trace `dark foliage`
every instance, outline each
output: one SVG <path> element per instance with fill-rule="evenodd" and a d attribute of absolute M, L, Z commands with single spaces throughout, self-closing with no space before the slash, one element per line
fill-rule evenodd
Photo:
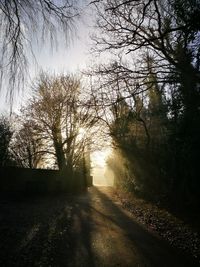
<path fill-rule="evenodd" d="M 6 118 L 2 116 L 0 119 L 0 167 L 6 165 L 8 160 L 9 160 L 9 144 L 11 140 L 12 134 L 11 128 L 9 122 Z"/>
<path fill-rule="evenodd" d="M 200 1 L 183 1 L 179 0 L 169 1 L 109 1 L 95 1 L 98 15 L 97 25 L 103 35 L 94 37 L 97 52 L 111 51 L 117 57 L 108 65 L 103 64 L 92 72 L 100 77 L 101 85 L 95 92 L 98 96 L 100 90 L 104 90 L 101 97 L 104 111 L 109 105 L 112 116 L 106 122 L 115 145 L 126 159 L 124 164 L 128 179 L 124 172 L 124 179 L 118 178 L 121 184 L 126 185 L 125 187 L 152 199 L 158 198 L 167 200 L 174 208 L 187 207 L 198 207 L 200 190 L 198 155 L 200 150 L 200 93 L 199 34 L 200 26 L 197 17 L 200 12 Z"/>

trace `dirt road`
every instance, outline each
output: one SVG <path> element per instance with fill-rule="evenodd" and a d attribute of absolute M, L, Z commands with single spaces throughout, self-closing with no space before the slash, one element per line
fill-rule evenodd
<path fill-rule="evenodd" d="M 125 212 L 114 196 L 112 188 L 106 187 L 92 187 L 87 192 L 77 196 L 66 196 L 49 198 L 43 198 L 26 201 L 0 202 L 1 213 L 0 218 L 0 266 L 4 267 L 19 266 L 56 266 L 82 266 L 84 267 L 91 266 L 104 267 L 102 266 L 143 267 L 185 266 L 189 267 L 196 266 L 186 261 L 183 255 L 178 254 L 163 241 L 149 232 L 142 226 L 126 211 Z"/>

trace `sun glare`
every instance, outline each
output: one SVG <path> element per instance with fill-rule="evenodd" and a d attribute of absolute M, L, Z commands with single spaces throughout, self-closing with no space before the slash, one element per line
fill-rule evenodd
<path fill-rule="evenodd" d="M 78 132 L 78 136 L 81 140 L 83 138 L 86 133 L 86 130 L 84 128 L 80 127 Z"/>
<path fill-rule="evenodd" d="M 107 159 L 110 153 L 111 153 L 110 149 L 107 149 L 99 151 L 94 151 L 91 156 L 92 162 L 93 167 L 104 167 L 106 164 Z"/>
<path fill-rule="evenodd" d="M 108 156 L 112 153 L 111 149 L 106 149 L 107 148 L 98 151 L 94 151 L 91 155 L 92 177 L 93 175 L 93 184 L 97 186 L 113 186 L 113 176 L 112 172 L 108 166 L 107 163 Z"/>

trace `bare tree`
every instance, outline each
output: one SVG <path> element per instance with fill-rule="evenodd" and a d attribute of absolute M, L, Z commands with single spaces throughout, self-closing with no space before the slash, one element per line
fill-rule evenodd
<path fill-rule="evenodd" d="M 170 85 L 172 84 L 181 85 L 181 91 L 183 98 L 184 104 L 191 115 L 198 106 L 199 95 L 197 88 L 200 81 L 199 68 L 199 34 L 200 26 L 196 19 L 200 13 L 200 1 L 184 1 L 180 0 L 168 1 L 159 1 L 155 0 L 143 1 L 115 1 L 107 0 L 105 1 L 94 1 L 98 13 L 97 25 L 101 34 L 94 37 L 95 49 L 99 52 L 110 51 L 118 55 L 115 62 L 107 65 L 102 64 L 96 72 L 106 77 L 107 81 L 115 83 L 117 76 L 121 88 L 126 88 L 125 81 L 132 85 L 132 93 L 137 89 L 137 93 L 147 89 L 147 85 L 152 83 L 146 78 L 151 74 L 157 75 L 157 83 Z M 151 64 L 151 70 L 145 62 L 146 55 L 150 56 L 153 60 L 153 64 Z M 134 86 L 136 79 L 138 87 Z M 194 87 L 191 92 L 190 87 Z"/>
<path fill-rule="evenodd" d="M 16 116 L 15 121 L 17 120 L 18 127 L 16 127 L 20 129 L 15 129 L 9 148 L 10 151 L 14 160 L 18 166 L 22 167 L 31 168 L 37 168 L 42 166 L 45 162 L 45 158 L 44 155 L 48 152 L 45 149 L 44 141 L 40 139 L 40 138 L 35 130 L 35 128 L 33 124 L 33 121 L 23 118 L 23 113 L 21 118 L 17 118 Z"/>
<path fill-rule="evenodd" d="M 34 54 L 32 44 L 32 42 L 38 42 L 42 44 L 44 43 L 51 42 L 52 47 L 56 44 L 57 36 L 57 32 L 61 31 L 67 43 L 71 37 L 74 30 L 74 26 L 75 18 L 79 16 L 77 1 L 69 0 L 63 0 L 59 1 L 49 0 L 26 0 L 1 0 L 0 3 L 0 55 L 0 75 L 1 87 L 7 87 L 7 93 L 12 100 L 14 89 L 23 87 L 24 81 L 29 73 L 28 74 L 29 61 L 30 57 L 34 58 Z"/>
<path fill-rule="evenodd" d="M 67 169 L 72 172 L 83 155 L 85 147 L 88 146 L 91 141 L 91 135 L 93 131 L 93 127 L 97 120 L 91 107 L 87 104 L 88 100 L 83 97 L 80 80 L 72 76 L 62 76 L 57 77 L 43 74 L 35 87 L 36 92 L 36 96 L 32 99 L 30 104 L 27 108 L 27 115 L 34 123 L 37 134 L 41 139 L 46 141 L 54 153 L 59 170 L 63 170 Z"/>
<path fill-rule="evenodd" d="M 0 119 L 0 167 L 5 166 L 6 166 L 6 164 L 9 159 L 9 146 L 12 136 L 13 132 L 12 132 L 10 123 L 8 119 L 4 116 L 1 116 Z"/>

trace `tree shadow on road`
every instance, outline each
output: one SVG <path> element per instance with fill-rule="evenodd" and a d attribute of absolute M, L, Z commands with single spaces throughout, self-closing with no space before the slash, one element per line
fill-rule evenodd
<path fill-rule="evenodd" d="M 0 203 L 4 209 L 0 215 L 1 222 L 0 233 L 1 240 L 0 265 L 5 267 L 20 266 L 20 267 L 27 266 L 93 266 L 93 255 L 91 251 L 90 233 L 92 232 L 88 223 L 90 216 L 90 199 L 88 194 L 81 194 L 83 195 L 71 196 L 43 197 L 34 200 L 32 199 L 15 202 L 7 200 L 6 203 Z"/>
<path fill-rule="evenodd" d="M 130 241 L 130 244 L 137 248 L 137 251 L 140 255 L 141 259 L 146 259 L 144 265 L 138 265 L 141 266 L 159 266 L 182 266 L 199 266 L 194 261 L 187 257 L 181 252 L 177 251 L 164 241 L 144 228 L 141 224 L 137 223 L 128 213 L 124 211 L 122 207 L 114 202 L 113 199 L 108 192 L 110 190 L 101 190 L 101 188 L 95 187 L 93 190 L 93 195 L 98 198 L 101 203 L 101 208 L 99 209 L 93 206 L 92 209 L 106 220 L 109 220 L 111 224 L 119 227 L 120 231 L 122 230 L 125 238 Z"/>
<path fill-rule="evenodd" d="M 122 266 L 141 266 L 155 267 L 172 266 L 195 266 L 195 264 L 188 263 L 182 255 L 177 253 L 164 242 L 155 236 L 151 234 L 129 216 L 115 201 L 108 189 L 104 190 L 96 187 L 93 187 L 87 192 L 74 196 L 65 196 L 45 197 L 32 201 L 0 203 L 1 209 L 0 219 L 1 223 L 0 228 L 0 236 L 1 240 L 0 251 L 0 266 L 7 267 L 44 266 L 63 267 L 67 266 L 75 267 L 81 266 L 85 267 Z M 124 246 L 129 258 L 129 247 L 133 246 L 140 258 L 139 265 L 135 262 L 131 262 L 127 263 L 129 259 L 120 258 L 122 254 L 120 242 L 126 242 Z M 96 240 L 100 243 L 96 244 Z"/>

